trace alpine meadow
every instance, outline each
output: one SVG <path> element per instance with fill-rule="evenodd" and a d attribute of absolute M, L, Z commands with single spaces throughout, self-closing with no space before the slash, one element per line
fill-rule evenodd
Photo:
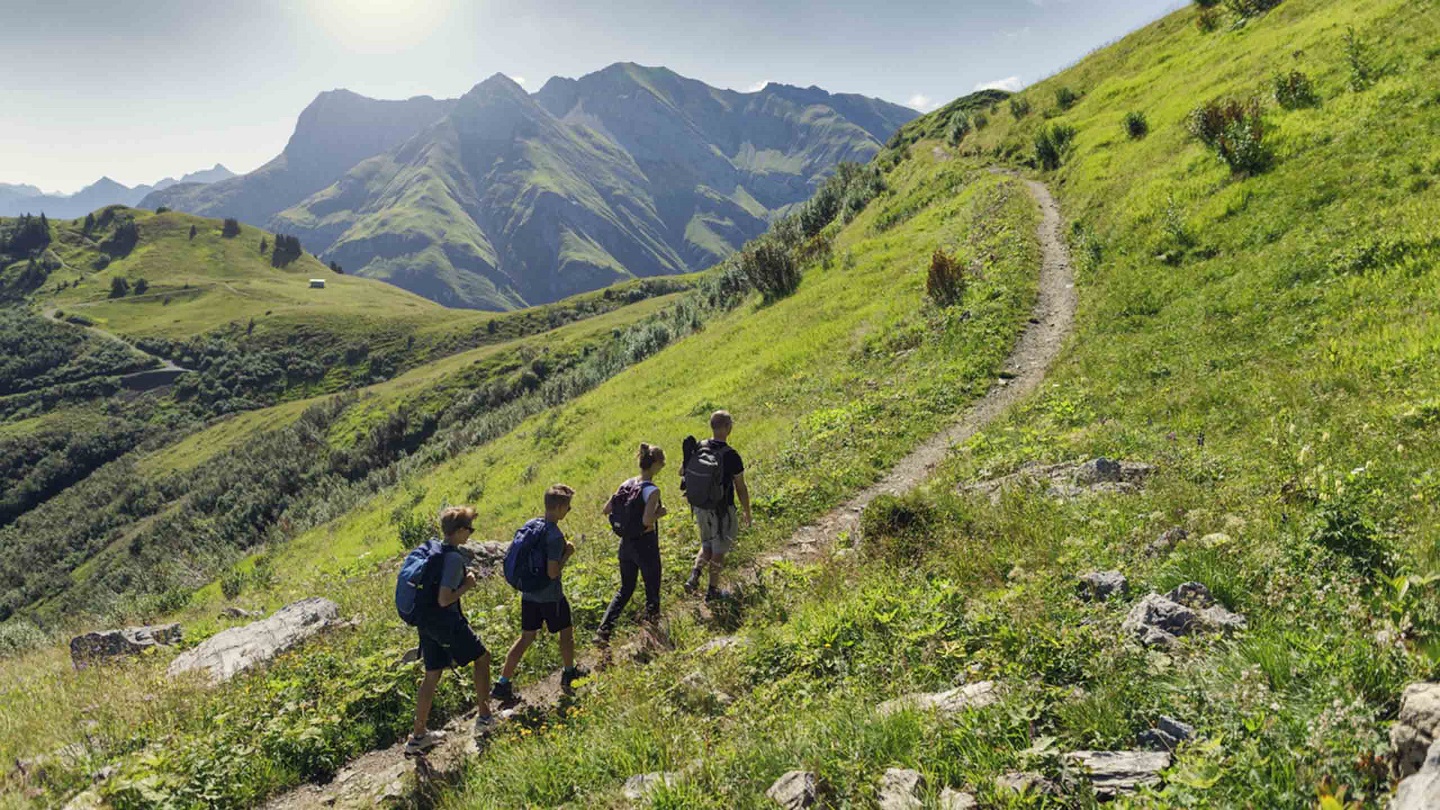
<path fill-rule="evenodd" d="M 0 808 L 146 808 L 1296 808 L 1440 808 L 1440 130 L 1440 6 L 1433 0 L 1198 0 L 1158 17 L 1046 78 L 913 105 L 778 83 L 731 91 L 629 61 L 541 87 L 497 73 L 457 99 L 386 101 L 329 90 L 305 108 L 283 153 L 248 174 L 218 169 L 63 217 L 43 212 L 36 186 L 0 185 L 27 213 L 0 222 Z M 1034 3 L 1023 14 L 1059 15 L 1066 5 Z M 520 584 L 531 559 L 547 590 Z M 696 491 L 713 473 L 721 504 Z"/>

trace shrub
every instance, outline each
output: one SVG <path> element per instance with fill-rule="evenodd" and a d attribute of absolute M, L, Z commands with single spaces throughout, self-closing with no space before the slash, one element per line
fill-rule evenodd
<path fill-rule="evenodd" d="M 237 237 L 240 233 L 240 225 L 235 218 L 225 218 L 222 225 L 221 236 L 224 238 L 232 238 Z"/>
<path fill-rule="evenodd" d="M 124 217 L 119 220 L 113 233 L 101 243 L 100 248 L 103 252 L 113 257 L 122 257 L 128 255 L 139 242 L 139 231 L 134 219 L 130 217 Z"/>
<path fill-rule="evenodd" d="M 933 254 L 927 278 L 926 289 L 927 295 L 938 305 L 944 307 L 962 302 L 968 281 L 964 267 L 960 261 L 937 248 Z"/>
<path fill-rule="evenodd" d="M 741 251 L 739 263 L 741 272 L 753 287 L 761 292 L 766 304 L 790 295 L 798 288 L 801 278 L 800 268 L 791 252 L 775 237 L 767 235 L 752 242 Z"/>
<path fill-rule="evenodd" d="M 197 228 L 193 223 L 190 227 L 189 232 L 188 239 L 193 240 L 197 234 Z"/>
<path fill-rule="evenodd" d="M 1211 100 L 1197 108 L 1187 118 L 1187 128 L 1191 134 L 1216 153 L 1236 174 L 1252 174 L 1260 172 L 1269 164 L 1270 156 L 1266 143 L 1262 104 L 1257 99 L 1243 100 Z"/>
<path fill-rule="evenodd" d="M 1360 38 L 1353 27 L 1348 27 L 1345 35 L 1344 44 L 1345 55 L 1350 69 L 1349 85 L 1352 92 L 1361 92 L 1369 88 L 1378 76 L 1367 46 Z"/>
<path fill-rule="evenodd" d="M 1032 109 L 1029 101 L 1023 97 L 1019 96 L 1015 96 L 1009 99 L 1009 108 L 1013 117 L 1018 120 L 1028 115 Z"/>
<path fill-rule="evenodd" d="M 1290 110 L 1318 105 L 1319 98 L 1309 77 L 1301 71 L 1292 71 L 1287 74 L 1276 74 L 1272 79 L 1272 92 L 1274 100 L 1283 108 Z"/>
<path fill-rule="evenodd" d="M 1196 26 L 1199 31 L 1204 34 L 1212 33 L 1220 27 L 1220 16 L 1216 9 L 1212 8 L 1202 8 L 1196 18 Z"/>
<path fill-rule="evenodd" d="M 936 508 L 920 494 L 913 493 L 903 496 L 879 495 L 865 507 L 861 517 L 861 535 L 866 551 L 887 559 L 900 561 L 917 559 L 929 550 L 928 536 L 939 521 Z"/>
<path fill-rule="evenodd" d="M 1055 170 L 1060 166 L 1077 132 L 1074 127 L 1066 124 L 1053 124 L 1041 129 L 1035 136 L 1035 146 L 1036 160 L 1044 170 Z"/>
<path fill-rule="evenodd" d="M 1278 6 L 1282 0 L 1225 0 L 1226 7 L 1243 20 L 1258 16 Z"/>
<path fill-rule="evenodd" d="M 950 119 L 946 137 L 949 144 L 954 146 L 962 142 L 971 129 L 971 119 L 962 111 L 957 111 Z"/>
<path fill-rule="evenodd" d="M 1125 116 L 1123 121 L 1124 127 L 1128 135 L 1132 140 L 1136 140 L 1144 138 L 1149 132 L 1148 120 L 1143 112 L 1135 111 L 1130 111 Z"/>
<path fill-rule="evenodd" d="M 22 619 L 14 619 L 0 625 L 0 658 L 12 656 L 46 646 L 50 643 L 50 638 L 36 625 L 30 621 Z"/>
<path fill-rule="evenodd" d="M 1361 572 L 1379 571 L 1390 572 L 1390 559 L 1375 523 L 1364 512 L 1357 498 L 1343 496 L 1323 504 L 1310 522 L 1309 541 L 1325 548 L 1348 560 Z"/>
<path fill-rule="evenodd" d="M 1071 88 L 1067 86 L 1063 86 L 1055 89 L 1055 97 L 1057 105 L 1061 110 L 1067 110 L 1075 104 L 1080 98 L 1079 94 Z"/>
<path fill-rule="evenodd" d="M 164 206 L 159 206 L 154 212 L 158 215 L 167 213 L 171 211 L 170 207 Z"/>
<path fill-rule="evenodd" d="M 127 280 L 122 277 L 116 277 L 112 279 L 109 297 L 110 299 L 122 298 L 129 294 L 130 286 Z"/>
<path fill-rule="evenodd" d="M 972 119 L 972 123 L 975 130 L 978 131 L 983 129 L 988 126 L 989 120 L 988 115 L 984 113 L 977 113 Z"/>
<path fill-rule="evenodd" d="M 1201 9 L 1209 9 L 1213 8 L 1219 4 L 1220 0 L 1194 0 L 1194 4 Z"/>
<path fill-rule="evenodd" d="M 244 574 L 237 570 L 231 569 L 224 574 L 220 580 L 220 585 L 223 596 L 227 599 L 233 599 L 240 595 L 243 590 L 246 583 L 246 578 Z"/>

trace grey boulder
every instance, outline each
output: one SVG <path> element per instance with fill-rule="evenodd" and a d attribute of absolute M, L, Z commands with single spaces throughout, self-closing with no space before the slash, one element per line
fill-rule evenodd
<path fill-rule="evenodd" d="M 669 772 L 653 772 L 655 773 L 640 774 L 629 777 L 625 783 L 623 791 L 626 798 L 634 803 L 649 797 L 651 793 L 663 786 L 670 787 L 677 783 L 680 778 L 678 774 Z"/>
<path fill-rule="evenodd" d="M 878 807 L 882 810 L 919 810 L 923 807 L 922 796 L 925 789 L 925 780 L 919 772 L 909 769 L 890 768 L 886 770 L 882 778 L 878 798 Z"/>
<path fill-rule="evenodd" d="M 768 790 L 766 795 L 780 806 L 789 810 L 797 810 L 814 806 L 819 798 L 819 780 L 813 772 L 795 770 L 786 773 L 776 780 Z"/>
<path fill-rule="evenodd" d="M 239 673 L 265 663 L 339 622 L 338 604 L 326 599 L 313 597 L 287 605 L 266 619 L 224 630 L 192 649 L 179 654 L 169 665 L 168 674 L 173 677 L 192 672 L 203 672 L 214 684 L 227 681 Z"/>
<path fill-rule="evenodd" d="M 1430 745 L 1420 769 L 1400 782 L 1395 796 L 1390 806 L 1390 810 L 1433 810 L 1440 807 L 1440 739 Z"/>
<path fill-rule="evenodd" d="M 91 632 L 72 638 L 70 645 L 72 662 L 76 669 L 82 669 L 92 663 L 114 658 L 136 655 L 150 648 L 178 643 L 183 638 L 180 624 L 165 625 L 135 627 L 113 630 Z"/>
<path fill-rule="evenodd" d="M 1171 755 L 1166 752 L 1144 751 L 1076 751 L 1067 754 L 1067 758 L 1072 759 L 1084 767 L 1097 796 L 1103 799 L 1113 798 L 1120 794 L 1133 792 L 1143 786 L 1152 786 L 1160 783 L 1160 772 L 1171 765 Z"/>
<path fill-rule="evenodd" d="M 888 716 L 904 710 L 934 711 L 944 715 L 952 715 L 971 708 L 979 708 L 993 704 L 1000 698 L 994 681 L 983 681 L 940 692 L 911 694 L 880 703 L 876 711 L 882 716 Z"/>
<path fill-rule="evenodd" d="M 1164 595 L 1150 594 L 1134 605 L 1122 624 L 1122 631 L 1148 647 L 1168 647 L 1174 644 L 1178 637 L 1202 631 L 1229 632 L 1246 628 L 1246 619 L 1218 604 L 1205 586 L 1196 582 L 1186 582 Z"/>
<path fill-rule="evenodd" d="M 1403 778 L 1417 772 L 1426 761 L 1428 751 L 1440 736 L 1440 682 L 1424 682 L 1407 685 L 1402 695 L 1399 716 L 1390 733 L 1395 772 L 1398 777 Z"/>
<path fill-rule="evenodd" d="M 1101 601 L 1116 597 L 1124 596 L 1128 590 L 1128 580 L 1120 571 L 1099 571 L 1082 574 L 1079 578 L 1079 595 L 1088 601 Z"/>
<path fill-rule="evenodd" d="M 938 810 L 978 810 L 979 805 L 974 795 L 947 787 L 942 792 L 938 801 Z"/>
<path fill-rule="evenodd" d="M 1148 729 L 1140 733 L 1139 738 L 1142 743 L 1156 750 L 1171 752 L 1182 742 L 1194 738 L 1195 730 L 1193 726 L 1170 717 L 1162 715 L 1154 728 Z"/>

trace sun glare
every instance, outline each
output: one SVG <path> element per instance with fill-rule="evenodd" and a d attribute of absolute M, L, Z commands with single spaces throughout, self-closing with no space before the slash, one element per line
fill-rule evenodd
<path fill-rule="evenodd" d="M 450 0 L 310 0 L 308 7 L 315 21 L 344 47 L 354 52 L 377 54 L 402 52 L 423 43 L 438 29 L 450 11 Z"/>

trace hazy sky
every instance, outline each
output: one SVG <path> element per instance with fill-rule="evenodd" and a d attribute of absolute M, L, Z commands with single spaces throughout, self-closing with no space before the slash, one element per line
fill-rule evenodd
<path fill-rule="evenodd" d="M 298 113 L 322 90 L 344 87 L 375 98 L 456 97 L 494 72 L 504 72 L 534 91 L 551 75 L 579 76 L 620 60 L 663 66 L 714 85 L 746 90 L 770 81 L 872 95 L 925 110 L 991 82 L 1016 89 L 1073 62 L 1087 52 L 1180 5 L 1186 0 L 841 0 L 818 4 L 775 0 L 589 0 L 408 0 L 0 0 L 0 182 L 27 183 L 69 193 L 105 174 L 130 186 L 222 163 L 238 173 L 252 170 L 282 150 Z"/>

